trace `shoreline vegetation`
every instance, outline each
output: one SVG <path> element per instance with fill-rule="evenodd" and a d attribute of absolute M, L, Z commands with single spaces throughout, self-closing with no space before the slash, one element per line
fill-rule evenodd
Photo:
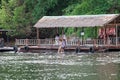
<path fill-rule="evenodd" d="M 68 0 L 46 0 L 48 1 L 40 0 L 35 1 L 33 0 L 1 0 L 0 5 L 0 28 L 13 30 L 14 31 L 7 34 L 8 35 L 15 40 L 15 38 L 31 38 L 35 39 L 36 37 L 36 31 L 34 27 L 33 29 L 34 24 L 42 17 L 44 16 L 67 15 L 76 15 L 93 14 L 119 14 L 120 12 L 120 1 L 118 0 L 99 0 L 101 1 L 97 0 L 75 0 L 77 1 L 72 0 L 66 1 Z M 53 38 L 56 33 L 55 31 L 58 31 L 55 29 L 40 29 L 40 34 L 41 34 L 40 38 L 44 39 L 45 38 Z M 74 34 L 80 37 L 80 33 L 82 29 L 80 28 L 64 28 L 64 31 L 67 36 Z M 96 32 L 97 29 L 91 29 L 87 28 L 83 31 L 85 31 L 85 37 L 91 37 L 92 34 L 94 38 L 95 37 L 98 35 L 96 34 L 93 35 L 93 32 Z M 59 28 L 59 34 L 62 34 L 62 28 Z"/>

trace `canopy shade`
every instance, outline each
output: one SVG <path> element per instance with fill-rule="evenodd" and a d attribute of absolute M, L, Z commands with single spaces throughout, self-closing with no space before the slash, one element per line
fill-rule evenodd
<path fill-rule="evenodd" d="M 115 19 L 120 15 L 118 14 L 101 14 L 97 15 L 83 15 L 69 16 L 45 16 L 40 19 L 34 26 L 34 27 L 39 28 L 47 28 L 62 27 L 91 27 L 100 26 L 104 26 L 104 25 L 109 23 Z"/>

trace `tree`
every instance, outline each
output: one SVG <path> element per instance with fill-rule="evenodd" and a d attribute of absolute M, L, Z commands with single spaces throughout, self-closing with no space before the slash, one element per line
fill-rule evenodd
<path fill-rule="evenodd" d="M 120 0 L 0 0 L 0 28 L 9 29 L 10 29 L 14 30 L 13 34 L 10 35 L 17 36 L 18 36 L 22 38 L 29 37 L 29 39 L 31 35 L 33 35 L 32 38 L 34 37 L 36 33 L 35 32 L 35 28 L 33 28 L 34 24 L 42 17 L 44 16 L 61 15 L 76 15 L 93 14 L 98 14 L 115 13 L 120 13 Z M 51 30 L 52 33 L 47 29 L 40 29 L 40 31 L 43 36 L 47 36 L 48 34 L 52 34 L 48 36 L 48 37 L 53 36 L 55 32 L 55 29 Z M 65 28 L 65 32 L 67 32 L 67 34 L 72 33 L 80 33 L 81 29 L 79 28 L 69 28 L 71 29 Z M 92 34 L 91 29 L 87 28 L 85 29 L 86 33 L 86 37 L 88 37 Z M 60 29 L 60 32 L 62 32 L 62 29 Z M 43 33 L 48 32 L 45 34 Z M 96 30 L 98 29 L 93 29 Z"/>
<path fill-rule="evenodd" d="M 71 4 L 63 10 L 64 14 L 69 15 L 77 15 L 92 14 L 103 14 L 110 13 L 108 14 L 113 13 L 120 13 L 120 1 L 118 0 L 82 0 L 78 1 L 73 4 Z M 86 30 L 85 34 L 87 34 L 84 36 L 88 37 L 93 34 L 91 33 L 93 32 L 90 32 L 96 30 L 95 33 L 96 31 L 96 35 L 93 36 L 97 37 L 97 29 L 96 27 L 94 28 L 92 28 L 92 30 L 88 28 L 85 28 L 85 32 Z M 82 28 L 78 28 L 78 32 L 82 30 L 79 30 Z M 73 3 L 72 1 L 71 3 Z M 70 29 L 66 29 L 68 30 Z M 66 31 L 68 32 L 70 31 Z"/>

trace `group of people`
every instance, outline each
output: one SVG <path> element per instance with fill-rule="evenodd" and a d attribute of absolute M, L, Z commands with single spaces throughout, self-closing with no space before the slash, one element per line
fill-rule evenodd
<path fill-rule="evenodd" d="M 60 46 L 58 48 L 58 53 L 64 53 L 64 50 L 66 46 L 66 42 L 67 40 L 65 34 L 61 37 L 60 38 L 58 33 L 55 38 L 55 44 Z"/>

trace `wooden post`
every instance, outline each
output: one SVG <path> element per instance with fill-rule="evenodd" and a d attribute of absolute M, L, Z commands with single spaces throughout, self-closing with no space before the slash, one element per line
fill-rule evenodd
<path fill-rule="evenodd" d="M 96 47 L 96 39 L 93 39 L 93 47 Z"/>
<path fill-rule="evenodd" d="M 28 40 L 26 37 L 25 44 L 27 47 L 29 45 Z"/>
<path fill-rule="evenodd" d="M 40 39 L 37 39 L 37 42 L 39 48 L 40 46 Z"/>
<path fill-rule="evenodd" d="M 37 29 L 37 39 L 39 39 L 39 28 L 35 28 Z"/>
<path fill-rule="evenodd" d="M 35 28 L 37 29 L 37 43 L 39 44 L 37 44 L 40 48 L 40 43 L 39 34 L 40 36 L 39 32 L 39 28 Z"/>
<path fill-rule="evenodd" d="M 57 34 L 59 34 L 59 28 L 57 28 L 56 31 Z"/>
<path fill-rule="evenodd" d="M 104 43 L 104 47 L 106 42 L 105 40 L 106 38 L 105 39 L 106 34 L 105 25 L 103 31 L 104 29 L 104 39 L 103 37 Z"/>
<path fill-rule="evenodd" d="M 96 36 L 95 33 L 96 35 L 96 25 L 93 29 L 94 40 L 93 43 L 94 47 L 96 47 L 96 38 L 95 40 Z"/>
<path fill-rule="evenodd" d="M 106 45 L 109 46 L 110 46 L 110 43 L 109 34 L 106 34 L 109 32 L 106 32 L 107 31 L 109 30 L 107 30 L 109 27 L 107 25 L 106 26 L 105 32 L 106 40 Z"/>
<path fill-rule="evenodd" d="M 18 45 L 18 42 L 16 38 L 15 39 L 15 45 Z M 20 42 L 19 41 L 19 43 L 20 43 Z"/>
<path fill-rule="evenodd" d="M 118 34 L 117 23 L 116 25 L 116 47 L 118 43 Z"/>
<path fill-rule="evenodd" d="M 64 33 L 64 28 L 62 26 L 62 36 Z"/>

